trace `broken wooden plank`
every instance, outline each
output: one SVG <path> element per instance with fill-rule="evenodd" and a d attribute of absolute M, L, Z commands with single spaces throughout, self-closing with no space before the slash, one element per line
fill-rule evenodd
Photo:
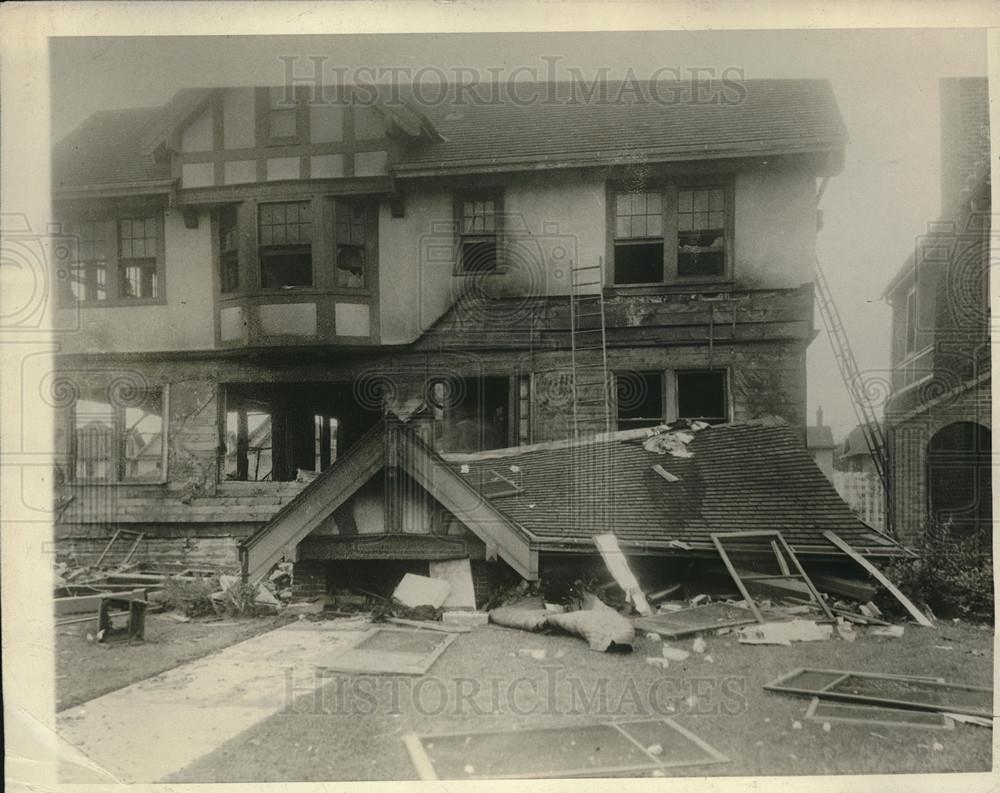
<path fill-rule="evenodd" d="M 818 590 L 834 595 L 864 603 L 870 601 L 877 591 L 875 587 L 867 582 L 814 571 L 810 573 L 811 579 Z"/>
<path fill-rule="evenodd" d="M 822 533 L 824 537 L 860 565 L 891 593 L 903 606 L 919 625 L 926 627 L 934 627 L 933 623 L 877 568 L 847 543 L 832 531 L 827 530 Z"/>
<path fill-rule="evenodd" d="M 966 714 L 976 716 L 992 716 L 993 688 L 949 683 L 925 678 L 890 674 L 823 669 L 798 668 L 763 686 L 766 690 L 853 702 L 868 703 L 881 706 Z"/>
<path fill-rule="evenodd" d="M 639 614 L 649 617 L 653 612 L 646 599 L 634 574 L 629 567 L 622 551 L 614 534 L 608 533 L 594 536 L 593 540 L 609 571 L 634 605 Z"/>
<path fill-rule="evenodd" d="M 757 619 L 750 609 L 725 603 L 712 603 L 710 604 L 634 619 L 633 624 L 636 629 L 670 638 L 678 638 L 708 631 L 735 627 L 754 623 Z"/>
<path fill-rule="evenodd" d="M 448 626 L 443 624 L 426 621 L 405 619 L 406 618 L 386 617 L 387 621 L 396 625 L 440 632 L 447 633 L 467 633 L 472 631 L 470 627 L 458 625 L 452 625 Z"/>
<path fill-rule="evenodd" d="M 109 599 L 146 601 L 146 589 L 136 589 L 128 592 L 107 592 L 96 594 L 54 599 L 56 617 L 74 614 L 79 614 L 92 611 L 96 614 L 103 600 Z"/>

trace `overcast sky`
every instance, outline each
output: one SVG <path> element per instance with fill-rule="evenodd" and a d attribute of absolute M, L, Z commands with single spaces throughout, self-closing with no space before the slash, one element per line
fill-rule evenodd
<path fill-rule="evenodd" d="M 879 299 L 882 289 L 912 250 L 915 238 L 937 217 L 940 204 L 939 78 L 948 76 L 986 76 L 986 40 L 984 31 L 877 31 L 713 32 L 372 36 L 51 39 L 53 139 L 59 139 L 96 109 L 159 105 L 181 87 L 200 86 L 281 84 L 285 70 L 279 56 L 325 56 L 327 66 L 351 69 L 375 65 L 418 69 L 495 68 L 506 76 L 525 66 L 544 76 L 547 62 L 562 70 L 576 68 L 591 79 L 607 66 L 611 77 L 623 77 L 630 68 L 641 79 L 661 69 L 741 69 L 747 79 L 787 77 L 831 79 L 850 138 L 843 173 L 831 180 L 823 200 L 824 226 L 818 241 L 819 252 L 861 368 L 883 378 L 889 367 L 888 307 Z M 809 416 L 821 405 L 838 441 L 854 423 L 850 400 L 835 365 L 825 332 L 808 349 Z"/>

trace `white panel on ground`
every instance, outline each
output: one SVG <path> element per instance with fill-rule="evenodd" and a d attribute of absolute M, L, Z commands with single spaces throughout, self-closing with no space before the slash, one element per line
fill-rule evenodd
<path fill-rule="evenodd" d="M 430 577 L 448 582 L 452 590 L 447 599 L 443 602 L 442 607 L 448 609 L 474 610 L 476 606 L 474 587 L 470 560 L 466 558 L 442 561 L 430 561 L 429 566 Z"/>
<path fill-rule="evenodd" d="M 294 335 L 311 336 L 317 333 L 317 324 L 316 303 L 288 303 L 286 304 L 267 304 L 259 306 L 259 316 L 261 331 L 266 335 Z"/>

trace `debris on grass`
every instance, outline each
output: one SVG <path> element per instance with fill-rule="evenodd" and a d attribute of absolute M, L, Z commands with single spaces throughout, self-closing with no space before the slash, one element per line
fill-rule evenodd
<path fill-rule="evenodd" d="M 892 625 L 888 626 L 880 626 L 869 628 L 869 635 L 883 637 L 898 638 L 904 635 L 905 628 L 901 625 Z"/>
<path fill-rule="evenodd" d="M 788 622 L 773 622 L 741 627 L 737 634 L 739 642 L 745 644 L 764 644 L 789 645 L 794 641 L 819 641 L 831 638 L 833 629 L 832 625 L 821 625 L 812 621 L 796 619 Z"/>
<path fill-rule="evenodd" d="M 692 649 L 695 653 L 702 654 L 705 652 L 707 646 L 706 643 L 702 637 L 696 637 L 692 644 Z"/>
<path fill-rule="evenodd" d="M 662 657 L 672 660 L 681 661 L 685 660 L 689 657 L 690 653 L 682 649 L 674 648 L 664 644 L 662 648 Z"/>

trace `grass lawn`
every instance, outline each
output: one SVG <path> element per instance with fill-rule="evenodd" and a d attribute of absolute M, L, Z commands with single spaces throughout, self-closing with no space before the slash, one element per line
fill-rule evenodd
<path fill-rule="evenodd" d="M 667 771 L 673 775 L 772 775 L 981 771 L 991 769 L 992 730 L 958 723 L 953 731 L 833 722 L 828 733 L 821 723 L 803 719 L 809 699 L 764 691 L 761 685 L 798 666 L 942 677 L 950 682 L 992 686 L 992 632 L 963 624 L 943 623 L 933 630 L 908 625 L 902 638 L 867 637 L 863 628 L 853 644 L 838 640 L 796 644 L 789 647 L 740 645 L 733 636 L 708 637 L 707 657 L 695 655 L 664 670 L 645 663 L 646 656 L 660 655 L 660 643 L 640 637 L 631 656 L 591 652 L 583 641 L 567 636 L 540 636 L 489 625 L 458 637 L 426 676 L 416 678 L 334 675 L 317 693 L 293 698 L 286 709 L 234 738 L 168 780 L 174 782 L 250 782 L 415 779 L 415 773 L 401 737 L 407 734 L 586 724 L 640 716 L 669 716 L 729 757 L 731 763 Z M 518 654 L 520 648 L 545 649 L 544 661 Z M 670 644 L 690 650 L 691 639 Z"/>
<path fill-rule="evenodd" d="M 97 631 L 96 617 L 93 621 L 56 627 L 56 708 L 60 711 L 157 674 L 272 629 L 288 619 L 277 617 L 179 623 L 161 614 L 147 614 L 145 629 L 145 641 L 132 643 L 122 642 L 99 643 L 88 641 L 86 635 Z"/>

